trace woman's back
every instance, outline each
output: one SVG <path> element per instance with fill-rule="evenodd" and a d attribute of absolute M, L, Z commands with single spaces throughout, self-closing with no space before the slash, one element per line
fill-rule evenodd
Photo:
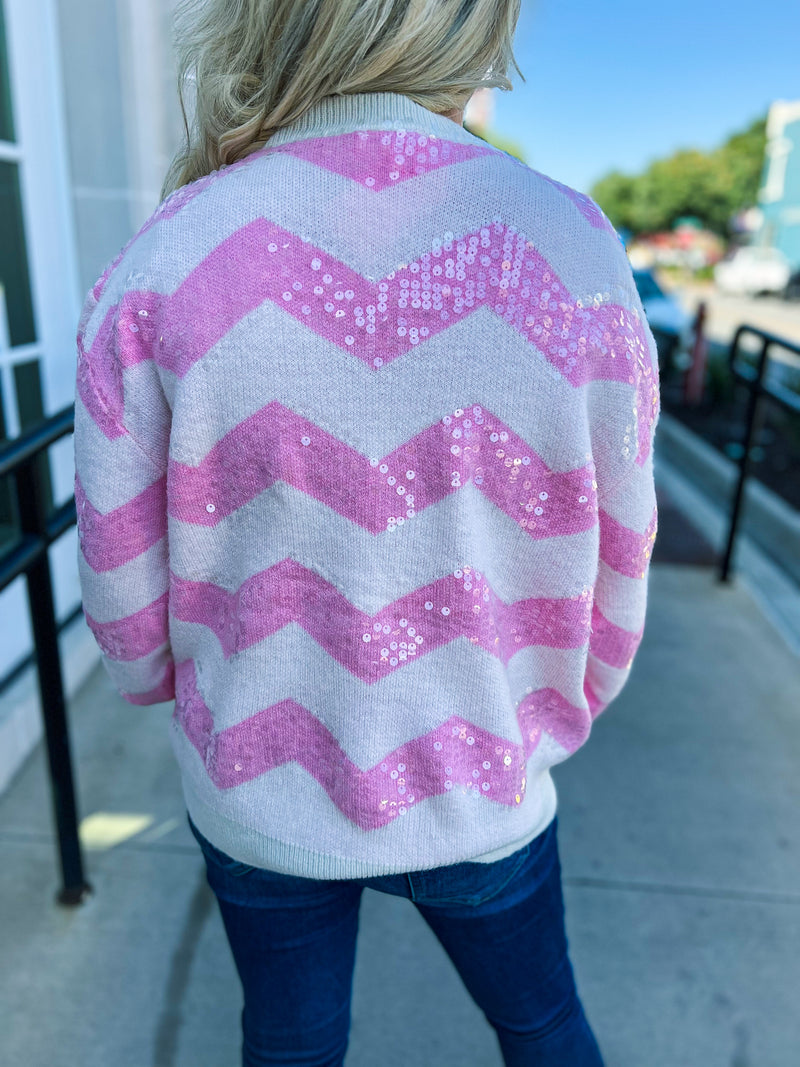
<path fill-rule="evenodd" d="M 658 403 L 656 353 L 619 239 L 597 206 L 398 93 L 326 97 L 251 156 L 173 193 L 99 282 L 84 309 L 79 377 L 78 494 L 86 609 L 116 684 L 136 704 L 177 697 L 171 735 L 193 821 L 216 845 L 243 862 L 314 878 L 362 877 L 508 855 L 545 829 L 557 803 L 548 769 L 583 743 L 595 716 L 623 685 L 643 626 L 649 550 L 655 531 L 651 444 Z"/>

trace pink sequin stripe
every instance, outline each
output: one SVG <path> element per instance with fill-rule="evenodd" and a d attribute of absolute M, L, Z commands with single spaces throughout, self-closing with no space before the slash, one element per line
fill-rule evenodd
<path fill-rule="evenodd" d="M 571 707 L 555 690 L 547 689 L 528 695 L 517 711 L 524 745 L 511 742 L 473 724 L 468 718 L 451 717 L 438 728 L 395 749 L 373 767 L 363 771 L 348 758 L 332 733 L 310 711 L 292 699 L 283 700 L 222 731 L 215 732 L 213 717 L 197 687 L 194 664 L 190 659 L 178 665 L 175 716 L 218 789 L 228 789 L 254 779 L 288 762 L 297 762 L 317 780 L 340 811 L 363 830 L 379 829 L 427 798 L 452 791 L 469 792 L 512 807 L 521 803 L 526 787 L 526 760 L 538 745 L 542 732 L 560 734 L 569 750 L 583 742 L 590 728 L 589 711 Z"/>
<path fill-rule="evenodd" d="M 167 535 L 166 499 L 167 480 L 165 475 L 149 486 L 130 501 L 106 514 L 100 513 L 87 498 L 80 479 L 75 477 L 75 493 L 78 532 L 81 549 L 88 565 L 97 573 L 109 571 L 136 558 Z"/>
<path fill-rule="evenodd" d="M 165 669 L 163 677 L 156 687 L 151 690 L 141 693 L 121 692 L 121 696 L 129 703 L 136 705 L 150 705 L 175 699 L 175 664 L 170 660 Z"/>
<path fill-rule="evenodd" d="M 168 621 L 168 607 L 169 593 L 165 592 L 161 597 L 137 612 L 119 620 L 102 623 L 94 619 L 84 607 L 84 614 L 88 625 L 102 651 L 111 658 L 118 661 L 134 661 L 151 653 L 169 640 Z"/>
<path fill-rule="evenodd" d="M 603 615 L 595 604 L 592 611 L 592 631 L 589 646 L 590 653 L 604 663 L 616 668 L 629 669 L 643 635 L 643 628 L 636 632 L 626 630 L 612 623 Z"/>
<path fill-rule="evenodd" d="M 372 533 L 392 529 L 471 482 L 533 537 L 540 538 L 582 532 L 597 524 L 597 503 L 593 464 L 565 472 L 554 471 L 500 420 L 477 405 L 460 408 L 384 457 L 370 459 L 274 400 L 229 431 L 196 467 L 170 460 L 170 515 L 197 525 L 213 526 L 279 480 L 303 491 Z"/>
<path fill-rule="evenodd" d="M 639 447 L 636 462 L 643 463 L 650 450 L 650 429 L 658 408 L 658 390 L 644 327 L 634 313 L 612 303 L 589 304 L 572 297 L 530 240 L 498 222 L 455 241 L 449 240 L 375 284 L 329 255 L 266 219 L 256 219 L 219 244 L 170 297 L 164 298 L 157 344 L 133 347 L 136 358 L 151 357 L 181 377 L 244 316 L 269 298 L 328 341 L 332 341 L 376 370 L 485 304 L 528 339 L 574 387 L 595 380 L 625 381 L 633 386 L 636 396 Z M 124 307 L 119 330 L 125 336 L 126 318 Z M 225 299 L 208 299 L 214 293 L 225 293 Z M 149 308 L 129 310 L 129 317 Z"/>
<path fill-rule="evenodd" d="M 650 563 L 652 549 L 657 533 L 658 514 L 656 508 L 644 534 L 640 534 L 621 524 L 605 511 L 599 511 L 601 557 L 606 564 L 619 573 L 632 578 L 644 578 Z"/>
<path fill-rule="evenodd" d="M 408 179 L 423 175 L 437 169 L 487 155 L 502 155 L 498 150 L 487 146 L 464 144 L 440 139 L 436 135 L 392 130 L 360 130 L 341 135 L 303 140 L 282 146 L 278 149 L 357 182 L 370 190 L 377 192 Z"/>
<path fill-rule="evenodd" d="M 507 605 L 496 595 L 480 572 L 458 570 L 402 597 L 372 616 L 357 609 L 334 585 L 296 561 L 287 558 L 248 579 L 233 593 L 213 583 L 190 581 L 171 574 L 171 615 L 183 621 L 205 625 L 215 633 L 226 658 L 265 639 L 293 621 L 297 623 L 331 656 L 361 680 L 371 684 L 382 679 L 409 660 L 465 636 L 507 664 L 515 653 L 530 646 L 570 649 L 588 645 L 592 604 L 591 590 L 575 598 L 528 598 Z"/>
<path fill-rule="evenodd" d="M 115 362 L 114 315 L 107 314 L 98 331 L 89 356 L 84 352 L 82 335 L 78 339 L 78 353 L 76 390 L 88 414 L 106 438 L 113 440 L 125 435 L 122 385 Z"/>
<path fill-rule="evenodd" d="M 128 291 L 119 303 L 113 306 L 106 313 L 88 353 L 84 351 L 82 334 L 78 339 L 77 389 L 83 403 L 91 417 L 103 434 L 111 441 L 127 433 L 124 424 L 124 394 L 123 371 L 153 357 L 159 345 L 164 344 L 158 329 L 156 312 L 163 298 L 152 291 Z"/>
<path fill-rule="evenodd" d="M 633 314 L 613 304 L 583 307 L 583 300 L 574 300 L 532 242 L 499 222 L 482 228 L 456 241 L 451 239 L 375 284 L 325 252 L 266 219 L 256 219 L 222 242 L 189 276 L 169 300 L 164 317 L 177 336 L 192 328 L 194 343 L 190 351 L 167 348 L 166 363 L 181 376 L 245 314 L 269 298 L 312 329 L 375 368 L 386 364 L 481 305 L 487 304 L 535 344 L 574 386 L 598 379 L 633 382 L 635 371 L 650 364 L 644 330 Z M 225 291 L 227 300 L 215 302 L 201 317 L 196 314 L 214 291 Z"/>

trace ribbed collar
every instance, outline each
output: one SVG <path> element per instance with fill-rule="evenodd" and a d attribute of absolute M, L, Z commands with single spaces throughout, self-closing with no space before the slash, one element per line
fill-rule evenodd
<path fill-rule="evenodd" d="M 268 147 L 315 137 L 336 135 L 361 129 L 393 129 L 420 132 L 460 143 L 479 144 L 483 143 L 480 139 L 443 115 L 437 115 L 404 95 L 391 92 L 373 92 L 347 95 L 327 96 L 310 107 L 300 118 L 276 131 L 268 141 Z"/>

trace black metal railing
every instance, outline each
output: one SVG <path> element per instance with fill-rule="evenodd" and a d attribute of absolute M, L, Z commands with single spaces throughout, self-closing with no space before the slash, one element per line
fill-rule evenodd
<path fill-rule="evenodd" d="M 80 904 L 92 890 L 84 875 L 78 829 L 69 735 L 48 548 L 77 522 L 74 497 L 47 514 L 37 458 L 54 443 L 74 431 L 74 405 L 71 405 L 0 447 L 0 478 L 11 475 L 13 481 L 21 536 L 0 554 L 0 592 L 18 577 L 24 575 L 34 639 L 35 657 L 46 742 L 54 817 L 57 831 L 62 882 L 55 900 L 64 905 Z"/>
<path fill-rule="evenodd" d="M 767 400 L 796 415 L 800 415 L 800 395 L 778 382 L 765 380 L 772 349 L 779 348 L 800 356 L 800 345 L 747 324 L 738 327 L 729 348 L 729 366 L 734 379 L 746 385 L 749 390 L 747 409 L 745 438 L 739 462 L 739 474 L 731 514 L 727 544 L 720 571 L 720 581 L 729 581 L 734 549 L 740 521 L 746 481 L 750 470 L 751 454 L 762 400 Z M 737 358 L 740 352 L 740 338 L 746 334 L 754 336 L 761 342 L 756 365 L 740 362 Z"/>

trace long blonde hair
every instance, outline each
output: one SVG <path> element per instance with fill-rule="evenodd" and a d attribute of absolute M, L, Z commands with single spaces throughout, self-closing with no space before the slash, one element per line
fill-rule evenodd
<path fill-rule="evenodd" d="M 185 143 L 172 161 L 162 188 L 162 197 L 198 178 L 242 158 L 264 145 L 275 131 L 292 122 L 325 96 L 372 92 L 397 92 L 438 114 L 462 108 L 476 88 L 514 88 L 506 75 L 511 64 L 525 81 L 513 54 L 512 46 L 521 0 L 181 0 L 177 8 L 175 25 L 178 60 L 178 89 L 185 127 Z M 193 90 L 192 122 L 187 119 L 185 92 Z"/>

